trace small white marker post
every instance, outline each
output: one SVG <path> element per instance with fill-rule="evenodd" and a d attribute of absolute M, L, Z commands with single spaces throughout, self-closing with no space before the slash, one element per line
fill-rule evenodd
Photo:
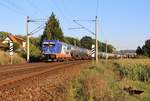
<path fill-rule="evenodd" d="M 93 64 L 94 64 L 95 56 L 95 45 L 93 43 L 91 51 L 92 63 Z"/>
<path fill-rule="evenodd" d="M 9 47 L 10 60 L 10 64 L 13 64 L 13 44 L 10 40 Z"/>

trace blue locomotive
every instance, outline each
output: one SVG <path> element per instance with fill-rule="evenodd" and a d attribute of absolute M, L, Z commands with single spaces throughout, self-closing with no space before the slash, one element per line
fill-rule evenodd
<path fill-rule="evenodd" d="M 91 57 L 91 52 L 87 49 L 77 47 L 63 42 L 61 42 L 58 40 L 44 40 L 42 44 L 42 52 L 43 56 L 47 59 L 45 60 L 52 60 L 50 61 L 58 60 L 56 61 L 63 60 L 72 60 L 85 59 L 83 60 L 87 59 L 90 59 Z"/>

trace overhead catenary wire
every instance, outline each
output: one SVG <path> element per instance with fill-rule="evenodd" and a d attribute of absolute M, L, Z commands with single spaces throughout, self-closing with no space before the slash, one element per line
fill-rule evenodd
<path fill-rule="evenodd" d="M 91 21 L 95 22 L 95 20 L 76 20 L 74 21 L 86 22 L 91 22 Z"/>
<path fill-rule="evenodd" d="M 39 22 L 46 22 L 46 19 L 31 19 L 27 21 L 30 22 L 31 22 L 37 25 L 39 25 L 38 27 L 36 28 L 31 32 L 29 33 L 33 35 L 34 34 L 38 32 L 44 28 L 45 28 L 45 23 L 40 25 L 39 24 L 41 23 Z"/>
<path fill-rule="evenodd" d="M 54 2 L 52 2 L 54 6 L 60 13 L 63 17 L 62 17 L 66 22 L 66 23 L 69 27 L 71 22 L 72 23 L 73 22 L 74 24 L 74 21 L 71 20 L 73 19 L 69 16 L 64 15 L 67 14 L 66 13 L 66 9 L 65 12 L 65 14 L 64 14 L 63 10 L 59 7 L 57 3 L 53 1 Z M 84 29 L 80 27 L 82 26 L 79 27 L 81 28 L 67 28 L 68 30 L 77 29 Z M 74 35 L 76 35 L 75 33 Z M 49 1 L 50 1 L 51 0 L 49 0 Z M 70 22 L 69 23 L 69 21 L 70 21 Z"/>
<path fill-rule="evenodd" d="M 44 28 L 45 26 L 45 24 L 43 24 L 39 26 L 31 32 L 29 33 L 33 35 L 34 34 L 38 32 Z"/>
<path fill-rule="evenodd" d="M 69 19 L 67 18 L 69 17 L 65 15 L 62 10 L 57 4 L 57 3 L 53 1 L 52 3 L 54 4 L 57 10 L 59 10 L 59 11 L 64 18 L 64 20 L 65 18 L 67 22 Z"/>
<path fill-rule="evenodd" d="M 17 10 L 12 7 L 8 6 L 6 3 L 2 2 L 0 2 L 0 5 L 13 12 L 14 13 L 18 14 L 22 16 L 26 16 L 26 14 L 24 14 L 24 13 Z"/>
<path fill-rule="evenodd" d="M 73 20 L 76 24 L 80 26 L 81 28 L 86 30 L 92 34 L 95 35 L 95 33 L 91 31 L 91 30 L 80 24 L 75 20 Z"/>
<path fill-rule="evenodd" d="M 26 1 L 35 11 L 36 12 L 40 15 L 40 12 L 44 13 L 43 12 L 34 2 L 31 1 L 33 0 L 26 0 Z"/>
<path fill-rule="evenodd" d="M 53 2 L 52 2 L 54 6 L 59 12 L 62 16 L 62 17 L 66 22 L 67 25 L 70 26 L 70 23 L 67 21 L 71 21 L 72 22 L 72 20 L 70 18 L 70 16 L 66 16 L 63 11 L 54 0 Z M 51 0 L 49 0 L 49 1 L 50 1 Z M 66 11 L 65 10 L 65 12 L 66 12 Z"/>
<path fill-rule="evenodd" d="M 24 9 L 13 2 L 14 1 L 9 0 L 6 0 L 2 1 L 6 3 L 4 4 L 6 4 L 12 8 L 13 9 L 14 9 L 19 12 L 23 14 L 23 15 L 27 15 L 27 12 L 24 10 L 26 9 Z"/>
<path fill-rule="evenodd" d="M 46 27 L 44 26 L 35 31 L 31 33 L 32 35 L 40 31 Z"/>

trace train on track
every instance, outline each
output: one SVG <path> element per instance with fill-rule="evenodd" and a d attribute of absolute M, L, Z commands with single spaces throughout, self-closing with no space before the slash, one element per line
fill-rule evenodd
<path fill-rule="evenodd" d="M 42 44 L 42 55 L 44 56 L 45 60 L 50 61 L 57 61 L 72 60 L 86 60 L 91 59 L 91 51 L 87 49 L 83 48 L 82 48 L 75 46 L 62 42 L 61 42 L 58 40 L 44 40 Z"/>

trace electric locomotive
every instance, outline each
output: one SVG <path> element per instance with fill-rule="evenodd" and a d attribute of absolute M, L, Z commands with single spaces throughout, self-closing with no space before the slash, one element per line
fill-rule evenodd
<path fill-rule="evenodd" d="M 46 60 L 51 61 L 67 60 L 71 60 L 84 59 L 84 60 L 86 59 L 90 59 L 91 57 L 91 52 L 89 50 L 82 48 L 78 48 L 80 47 L 75 46 L 62 42 L 61 42 L 58 40 L 44 40 L 42 44 L 42 53 Z"/>

